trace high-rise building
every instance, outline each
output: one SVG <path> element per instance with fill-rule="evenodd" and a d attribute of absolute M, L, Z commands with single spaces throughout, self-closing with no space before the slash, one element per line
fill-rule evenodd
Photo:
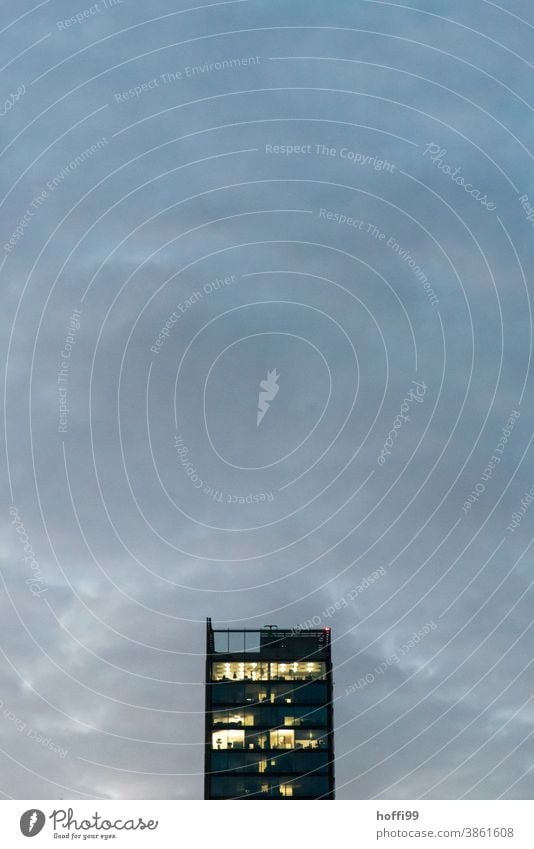
<path fill-rule="evenodd" d="M 210 617 L 207 622 L 206 678 L 205 775 L 205 799 L 334 799 L 333 691 L 330 629 L 310 630 L 298 632 L 267 626 L 259 630 L 213 629 Z"/>

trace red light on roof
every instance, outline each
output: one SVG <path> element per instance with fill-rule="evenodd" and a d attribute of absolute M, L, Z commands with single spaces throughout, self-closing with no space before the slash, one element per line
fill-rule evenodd
<path fill-rule="evenodd" d="M 325 631 L 329 631 L 332 629 L 329 627 L 325 627 Z"/>

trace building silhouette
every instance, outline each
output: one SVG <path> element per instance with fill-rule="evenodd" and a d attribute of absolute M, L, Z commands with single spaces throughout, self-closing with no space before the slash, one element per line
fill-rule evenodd
<path fill-rule="evenodd" d="M 207 618 L 205 758 L 205 799 L 334 799 L 333 691 L 330 629 L 310 630 L 299 632 L 268 626 L 261 629 L 215 629 Z"/>

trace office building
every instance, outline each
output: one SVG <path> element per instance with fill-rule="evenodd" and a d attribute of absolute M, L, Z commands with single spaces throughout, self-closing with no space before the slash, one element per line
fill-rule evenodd
<path fill-rule="evenodd" d="M 261 629 L 213 629 L 209 617 L 207 623 L 206 676 L 205 799 L 334 799 L 333 693 L 330 628 L 298 632 L 267 626 Z"/>

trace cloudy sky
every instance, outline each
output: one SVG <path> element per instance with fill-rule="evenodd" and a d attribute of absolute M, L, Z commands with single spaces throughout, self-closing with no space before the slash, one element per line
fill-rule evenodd
<path fill-rule="evenodd" d="M 1 3 L 0 173 L 3 400 L 0 625 L 0 791 L 5 798 L 201 798 L 205 616 L 221 627 L 312 624 L 332 628 L 335 671 L 337 798 L 530 799 L 534 794 L 532 657 L 533 383 L 531 367 L 534 198 L 532 71 L 533 8 L 529 0 L 418 0 L 408 5 L 377 0 L 224 0 L 215 3 L 45 0 Z"/>

